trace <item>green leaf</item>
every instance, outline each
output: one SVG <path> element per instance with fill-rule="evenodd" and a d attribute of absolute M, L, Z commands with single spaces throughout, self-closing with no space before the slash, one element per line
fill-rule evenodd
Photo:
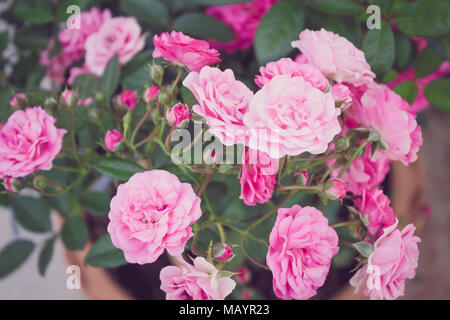
<path fill-rule="evenodd" d="M 397 26 L 399 30 L 409 35 L 428 37 L 437 37 L 445 35 L 450 32 L 450 1 L 446 0 L 418 0 L 403 7 L 403 10 L 399 11 L 396 21 Z"/>
<path fill-rule="evenodd" d="M 72 89 L 73 87 L 78 93 L 80 98 L 83 99 L 94 96 L 99 86 L 99 79 L 95 76 L 92 74 L 79 74 L 75 79 L 72 85 Z"/>
<path fill-rule="evenodd" d="M 130 160 L 117 158 L 104 158 L 97 160 L 94 164 L 94 168 L 102 174 L 118 180 L 127 180 L 136 173 L 145 171 L 145 169 L 136 163 Z"/>
<path fill-rule="evenodd" d="M 0 53 L 2 53 L 4 51 L 8 44 L 9 40 L 9 33 L 8 31 L 4 31 L 0 33 Z"/>
<path fill-rule="evenodd" d="M 43 24 L 48 23 L 52 21 L 52 9 L 49 1 L 45 0 L 22 0 L 20 1 L 15 1 L 13 8 L 13 14 L 18 18 L 24 21 L 36 24 Z"/>
<path fill-rule="evenodd" d="M 241 3 L 253 1 L 254 0 L 192 0 L 193 2 L 204 5 L 224 5 L 237 3 Z"/>
<path fill-rule="evenodd" d="M 389 71 L 390 71 L 393 65 L 395 57 L 395 46 L 394 35 L 391 28 L 387 22 L 382 21 L 380 30 L 374 29 L 367 32 L 363 41 L 362 48 L 367 61 L 370 65 L 373 71 L 381 78 Z"/>
<path fill-rule="evenodd" d="M 374 250 L 374 248 L 370 243 L 362 241 L 361 242 L 353 243 L 353 246 L 357 249 L 360 254 L 367 258 L 367 257 L 371 256 L 370 255 Z"/>
<path fill-rule="evenodd" d="M 409 104 L 412 104 L 416 99 L 418 91 L 418 88 L 415 82 L 410 81 L 406 81 L 397 85 L 394 89 L 395 92 L 400 95 L 403 99 L 407 100 Z"/>
<path fill-rule="evenodd" d="M 35 30 L 31 29 L 25 29 L 17 32 L 14 38 L 14 42 L 19 49 L 26 50 L 38 51 L 43 50 L 48 46 L 49 40 L 48 35 L 42 31 Z"/>
<path fill-rule="evenodd" d="M 351 0 L 318 0 L 320 1 L 315 1 L 311 3 L 311 7 L 319 11 L 331 14 L 354 14 L 361 13 L 366 10 L 360 5 L 356 3 Z"/>
<path fill-rule="evenodd" d="M 402 33 L 395 33 L 395 64 L 397 68 L 401 70 L 405 70 L 409 65 L 411 61 L 413 53 L 413 43 L 409 37 Z"/>
<path fill-rule="evenodd" d="M 32 241 L 26 240 L 14 240 L 5 246 L 0 252 L 0 279 L 5 277 L 16 269 L 29 257 L 33 250 L 35 245 Z"/>
<path fill-rule="evenodd" d="M 24 197 L 22 196 L 18 197 L 10 197 L 10 202 L 16 219 L 22 226 L 28 230 L 35 232 L 47 232 L 51 230 L 50 214 L 50 210 L 44 200 L 28 197 Z"/>
<path fill-rule="evenodd" d="M 291 42 L 296 39 L 304 27 L 305 19 L 305 11 L 303 6 L 297 0 L 282 0 L 277 3 L 265 14 L 258 27 L 255 37 L 255 52 L 258 62 L 262 65 L 270 61 L 276 60 L 288 54 L 292 49 Z"/>
<path fill-rule="evenodd" d="M 212 39 L 223 42 L 227 42 L 233 40 L 234 38 L 233 34 L 229 27 L 227 26 L 219 20 L 201 13 L 195 12 L 189 12 L 182 15 L 176 18 L 173 24 L 172 28 L 175 30 L 180 31 L 191 36 L 206 39 Z"/>
<path fill-rule="evenodd" d="M 54 245 L 56 240 L 56 236 L 53 236 L 44 243 L 44 245 L 41 250 L 39 255 L 38 266 L 39 272 L 42 277 L 44 277 L 48 266 L 52 258 L 54 250 Z"/>
<path fill-rule="evenodd" d="M 434 49 L 443 60 L 450 60 L 450 34 L 439 38 L 429 38 L 428 41 L 429 45 Z"/>
<path fill-rule="evenodd" d="M 102 216 L 106 216 L 109 211 L 110 197 L 107 193 L 103 192 L 98 192 L 89 190 L 81 194 L 80 199 L 80 205 L 86 212 L 90 214 Z"/>
<path fill-rule="evenodd" d="M 131 60 L 128 63 L 123 66 L 122 71 L 122 78 L 125 78 L 134 74 L 144 69 L 147 65 L 153 61 L 152 52 L 152 50 L 147 50 L 143 52 L 142 52 Z"/>
<path fill-rule="evenodd" d="M 65 247 L 69 250 L 82 250 L 85 246 L 88 240 L 88 230 L 86 225 L 84 221 L 81 217 L 75 216 L 76 217 L 71 217 L 65 221 L 64 225 L 61 232 L 61 238 Z"/>
<path fill-rule="evenodd" d="M 127 264 L 127 261 L 125 260 L 123 252 L 112 244 L 109 233 L 108 233 L 95 242 L 85 259 L 85 264 L 90 265 L 95 267 L 112 268 L 118 267 Z"/>
<path fill-rule="evenodd" d="M 122 0 L 119 4 L 120 9 L 125 13 L 130 16 L 135 16 L 139 20 L 146 23 L 153 25 L 157 25 L 164 26 L 168 24 L 169 18 L 169 10 L 167 6 L 164 2 L 157 0 Z"/>
<path fill-rule="evenodd" d="M 445 112 L 450 113 L 450 78 L 444 78 L 435 80 L 427 85 L 424 90 L 425 96 L 431 105 L 436 108 L 440 110 Z"/>
<path fill-rule="evenodd" d="M 416 60 L 414 64 L 415 68 L 415 75 L 418 79 L 426 76 L 432 73 L 438 69 L 442 62 L 441 57 L 430 47 L 426 47 L 420 54 Z"/>
<path fill-rule="evenodd" d="M 380 8 L 383 15 L 391 10 L 394 3 L 394 0 L 369 0 L 369 4 L 374 5 L 378 5 Z"/>
<path fill-rule="evenodd" d="M 116 54 L 110 59 L 100 80 L 100 86 L 103 92 L 109 97 L 114 93 L 119 83 L 120 77 L 120 67 L 118 59 L 118 55 Z"/>

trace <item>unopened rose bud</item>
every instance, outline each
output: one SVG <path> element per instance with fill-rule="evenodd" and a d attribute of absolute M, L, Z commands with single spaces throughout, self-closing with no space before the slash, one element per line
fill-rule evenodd
<path fill-rule="evenodd" d="M 53 108 L 57 105 L 57 101 L 54 97 L 50 97 L 46 99 L 44 103 L 44 107 L 47 109 Z"/>
<path fill-rule="evenodd" d="M 152 86 L 145 90 L 143 96 L 143 100 L 147 103 L 151 101 L 154 98 L 158 96 L 160 89 L 158 86 L 152 85 L 154 86 Z"/>
<path fill-rule="evenodd" d="M 170 125 L 179 128 L 186 127 L 190 119 L 190 113 L 189 108 L 187 104 L 183 104 L 179 103 L 172 107 L 167 110 L 166 117 Z"/>
<path fill-rule="evenodd" d="M 62 98 L 66 104 L 66 105 L 70 107 L 74 107 L 76 106 L 78 102 L 78 98 L 76 94 L 73 90 L 69 89 L 66 89 L 62 94 Z"/>
<path fill-rule="evenodd" d="M 124 106 L 130 110 L 132 110 L 135 108 L 138 101 L 138 97 L 136 92 L 132 90 L 126 90 L 122 92 L 120 96 L 120 104 Z"/>
<path fill-rule="evenodd" d="M 163 77 L 164 73 L 164 69 L 159 65 L 153 65 L 150 67 L 149 74 L 150 78 L 154 80 L 157 84 L 161 84 L 162 82 Z"/>
<path fill-rule="evenodd" d="M 46 188 L 48 184 L 48 178 L 42 175 L 38 175 L 34 177 L 33 182 L 33 186 L 36 188 L 40 190 L 42 190 Z"/>
<path fill-rule="evenodd" d="M 15 108 L 19 108 L 21 105 L 22 100 L 24 102 L 26 101 L 26 97 L 24 93 L 18 93 L 11 97 L 10 101 L 10 105 Z"/>
<path fill-rule="evenodd" d="M 167 93 L 167 92 L 163 91 L 159 93 L 159 102 L 164 105 L 170 105 L 170 104 L 172 100 L 171 96 Z"/>
<path fill-rule="evenodd" d="M 232 247 L 228 244 L 222 243 L 218 243 L 214 245 L 213 250 L 213 255 L 215 259 L 220 260 L 231 260 L 234 256 L 232 249 Z"/>
<path fill-rule="evenodd" d="M 336 141 L 335 146 L 335 150 L 336 152 L 340 152 L 348 149 L 350 145 L 349 139 L 345 137 L 339 137 Z"/>
<path fill-rule="evenodd" d="M 336 178 L 331 178 L 326 184 L 326 190 L 325 192 L 328 199 L 333 200 L 342 200 L 346 193 L 346 183 L 344 182 L 340 179 Z"/>
<path fill-rule="evenodd" d="M 236 273 L 238 273 L 235 277 L 236 280 L 241 284 L 245 284 L 249 282 L 250 281 L 251 275 L 250 270 L 244 267 L 243 267 L 236 269 Z"/>
<path fill-rule="evenodd" d="M 25 186 L 24 182 L 21 178 L 5 177 L 3 181 L 4 187 L 5 185 L 6 190 L 12 193 L 16 193 L 23 189 Z"/>
<path fill-rule="evenodd" d="M 87 113 L 88 119 L 88 120 L 95 124 L 97 124 L 101 123 L 101 116 L 102 112 L 98 109 L 96 108 L 92 108 L 88 110 L 88 115 Z"/>
<path fill-rule="evenodd" d="M 96 92 L 94 98 L 95 101 L 101 103 L 105 101 L 105 97 L 103 93 L 101 92 Z"/>
<path fill-rule="evenodd" d="M 108 131 L 105 136 L 104 139 L 105 146 L 108 150 L 113 152 L 117 150 L 119 146 L 123 139 L 123 136 L 119 131 L 115 129 L 115 130 Z"/>

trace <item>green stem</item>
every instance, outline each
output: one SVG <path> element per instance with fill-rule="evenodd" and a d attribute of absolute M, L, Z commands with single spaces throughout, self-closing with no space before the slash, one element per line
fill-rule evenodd
<path fill-rule="evenodd" d="M 351 164 L 364 148 L 364 147 L 372 141 L 369 140 L 365 140 L 354 153 L 350 159 L 346 164 L 342 170 L 340 172 L 338 176 L 338 178 L 341 178 L 342 176 L 349 167 Z"/>

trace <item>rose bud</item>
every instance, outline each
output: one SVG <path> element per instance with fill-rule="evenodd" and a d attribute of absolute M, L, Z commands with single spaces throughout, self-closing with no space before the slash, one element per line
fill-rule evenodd
<path fill-rule="evenodd" d="M 214 245 L 213 250 L 213 256 L 218 260 L 231 260 L 234 256 L 233 252 L 232 251 L 232 246 L 229 245 L 224 243 L 218 243 Z"/>
<path fill-rule="evenodd" d="M 145 90 L 143 96 L 143 100 L 147 103 L 149 102 L 159 94 L 160 88 L 157 86 L 154 85 Z"/>
<path fill-rule="evenodd" d="M 346 183 L 344 182 L 340 179 L 336 178 L 329 179 L 326 185 L 326 192 L 325 192 L 328 199 L 333 200 L 342 200 L 346 193 Z"/>
<path fill-rule="evenodd" d="M 122 141 L 123 139 L 123 135 L 118 130 L 114 129 L 107 132 L 104 139 L 105 146 L 107 149 L 108 150 L 113 152 L 116 151 L 119 145 Z"/>
<path fill-rule="evenodd" d="M 120 104 L 126 107 L 130 110 L 132 110 L 135 108 L 138 101 L 138 97 L 136 92 L 132 90 L 126 90 L 122 92 L 120 96 Z"/>
<path fill-rule="evenodd" d="M 236 280 L 241 284 L 245 284 L 249 282 L 251 277 L 251 273 L 250 273 L 249 269 L 245 268 L 246 267 L 241 267 L 236 270 L 236 273 L 238 273 L 235 277 Z"/>
<path fill-rule="evenodd" d="M 76 106 L 78 102 L 78 98 L 76 94 L 73 90 L 69 89 L 67 89 L 62 93 L 62 97 L 65 103 L 70 107 L 74 107 Z"/>
<path fill-rule="evenodd" d="M 157 84 L 160 84 L 162 81 L 164 73 L 164 69 L 159 65 L 153 65 L 150 67 L 149 74 L 150 78 L 154 80 Z"/>
<path fill-rule="evenodd" d="M 170 125 L 178 128 L 182 127 L 186 127 L 190 119 L 190 113 L 189 108 L 187 104 L 183 104 L 179 103 L 172 107 L 167 110 L 166 117 Z"/>
<path fill-rule="evenodd" d="M 20 103 L 19 105 L 20 100 L 26 100 L 26 97 L 24 93 L 18 93 L 11 97 L 10 101 L 10 105 L 13 107 L 18 108 L 20 107 Z"/>
<path fill-rule="evenodd" d="M 5 177 L 3 181 L 4 186 L 6 189 L 8 191 L 12 193 L 16 193 L 22 190 L 25 186 L 23 180 L 19 178 L 7 177 Z"/>
<path fill-rule="evenodd" d="M 46 176 L 42 175 L 38 175 L 34 177 L 33 181 L 33 185 L 36 189 L 40 190 L 44 190 L 47 186 L 48 184 L 48 180 Z"/>

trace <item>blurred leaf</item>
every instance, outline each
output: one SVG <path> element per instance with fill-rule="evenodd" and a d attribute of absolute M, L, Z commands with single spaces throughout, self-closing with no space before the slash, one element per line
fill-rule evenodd
<path fill-rule="evenodd" d="M 71 209 L 71 197 L 73 197 L 73 193 L 67 192 L 57 196 L 48 197 L 44 198 L 49 205 L 54 209 L 62 216 L 66 218 L 69 217 Z"/>
<path fill-rule="evenodd" d="M 119 83 L 120 77 L 120 67 L 118 59 L 118 55 L 116 54 L 110 59 L 100 80 L 100 87 L 105 94 L 109 97 L 114 93 Z"/>
<path fill-rule="evenodd" d="M 159 25 L 164 26 L 168 24 L 169 18 L 169 10 L 167 6 L 164 2 L 157 0 L 121 0 L 119 4 L 120 9 L 125 13 L 131 16 L 135 16 L 139 20 L 146 23 L 153 25 Z"/>
<path fill-rule="evenodd" d="M 413 55 L 413 43 L 409 37 L 402 33 L 397 32 L 395 35 L 395 63 L 398 69 L 405 70 L 409 65 Z"/>
<path fill-rule="evenodd" d="M 351 0 L 320 0 L 310 3 L 311 7 L 319 11 L 331 14 L 354 14 L 361 13 L 365 11 L 364 7 L 356 3 Z"/>
<path fill-rule="evenodd" d="M 13 7 L 13 12 L 16 17 L 24 21 L 36 24 L 43 24 L 48 23 L 52 21 L 52 9 L 49 1 L 45 0 L 21 0 L 19 1 L 15 1 Z"/>
<path fill-rule="evenodd" d="M 37 88 L 39 85 L 46 72 L 46 67 L 42 66 L 37 66 L 29 72 L 27 79 L 26 87 L 29 88 Z"/>
<path fill-rule="evenodd" d="M 90 265 L 95 267 L 112 268 L 118 267 L 127 264 L 127 261 L 125 260 L 123 252 L 115 247 L 112 243 L 108 233 L 95 242 L 85 259 L 85 264 Z"/>
<path fill-rule="evenodd" d="M 410 81 L 406 81 L 397 85 L 394 89 L 394 91 L 398 94 L 410 104 L 413 104 L 416 99 L 418 91 L 418 88 L 415 82 Z"/>
<path fill-rule="evenodd" d="M 72 88 L 75 88 L 78 93 L 80 98 L 83 99 L 94 96 L 99 86 L 99 79 L 95 76 L 92 74 L 79 74 L 74 80 L 73 85 L 72 83 Z"/>
<path fill-rule="evenodd" d="M 145 169 L 136 163 L 130 160 L 117 158 L 101 158 L 94 163 L 94 168 L 102 174 L 118 180 L 127 180 L 136 173 L 145 171 Z"/>
<path fill-rule="evenodd" d="M 446 0 L 418 0 L 403 7 L 403 10 L 399 11 L 396 19 L 396 23 L 399 30 L 409 35 L 428 37 L 437 37 L 445 35 L 450 32 L 450 1 Z"/>
<path fill-rule="evenodd" d="M 213 5 L 211 6 L 218 5 L 224 5 L 237 3 L 241 3 L 253 1 L 254 0 L 191 0 L 194 2 L 204 5 Z"/>
<path fill-rule="evenodd" d="M 10 202 L 16 219 L 22 226 L 28 230 L 35 232 L 47 232 L 51 230 L 50 214 L 50 210 L 44 200 L 29 197 L 19 196 L 10 197 Z"/>
<path fill-rule="evenodd" d="M 94 215 L 105 216 L 108 214 L 109 210 L 110 198 L 109 194 L 103 192 L 99 192 L 88 190 L 81 194 L 80 199 L 80 204 L 83 210 L 87 211 L 86 212 Z"/>
<path fill-rule="evenodd" d="M 71 217 L 66 220 L 62 229 L 61 234 L 61 238 L 65 247 L 69 250 L 83 250 L 88 240 L 88 230 L 86 225 L 84 221 L 81 217 L 75 216 L 76 217 Z"/>
<path fill-rule="evenodd" d="M 297 38 L 299 34 L 303 29 L 305 21 L 305 11 L 303 6 L 296 0 L 281 0 L 272 7 L 264 16 L 260 23 L 256 32 L 254 45 L 255 47 L 255 52 L 258 62 L 263 65 L 270 61 L 276 60 L 288 54 L 292 49 L 291 42 Z"/>
<path fill-rule="evenodd" d="M 426 76 L 432 73 L 438 69 L 442 62 L 441 57 L 430 47 L 426 47 L 420 54 L 417 58 L 414 64 L 415 70 L 415 75 L 418 79 Z"/>
<path fill-rule="evenodd" d="M 180 15 L 176 18 L 172 26 L 174 30 L 180 31 L 191 36 L 206 39 L 212 39 L 223 42 L 227 42 L 233 40 L 234 38 L 233 34 L 229 27 L 223 23 L 219 20 L 202 13 L 196 12 L 191 12 Z"/>
<path fill-rule="evenodd" d="M 9 33 L 6 29 L 6 31 L 0 32 L 0 53 L 2 53 L 5 49 L 7 46 L 9 42 Z"/>
<path fill-rule="evenodd" d="M 355 255 L 356 251 L 350 248 L 346 247 L 340 247 L 339 251 L 337 255 L 333 257 L 332 262 L 333 266 L 344 268 L 344 267 L 348 267 L 352 262 Z"/>
<path fill-rule="evenodd" d="M 450 60 L 450 34 L 439 38 L 429 38 L 428 41 L 429 44 L 443 60 Z"/>
<path fill-rule="evenodd" d="M 35 246 L 33 242 L 28 240 L 14 240 L 5 246 L 0 252 L 0 279 L 5 277 L 16 269 L 29 257 L 33 250 Z"/>
<path fill-rule="evenodd" d="M 383 20 L 381 24 L 381 29 L 374 29 L 367 32 L 363 41 L 362 48 L 366 58 L 372 69 L 372 71 L 376 73 L 378 77 L 382 78 L 392 67 L 395 59 L 395 45 L 394 36 L 390 25 Z"/>
<path fill-rule="evenodd" d="M 352 42 L 355 46 L 360 47 L 360 39 L 357 28 L 355 28 L 354 20 L 353 22 L 352 19 L 342 19 L 342 17 L 336 16 L 327 16 L 326 19 L 320 21 L 322 27 L 329 31 L 331 31 L 347 39 Z"/>
<path fill-rule="evenodd" d="M 147 73 L 145 69 L 147 65 L 153 61 L 152 53 L 153 51 L 151 50 L 147 50 L 143 52 L 136 56 L 126 64 L 123 66 L 122 71 L 122 77 L 125 78 L 134 74 L 139 71 L 143 70 Z"/>
<path fill-rule="evenodd" d="M 447 113 L 450 113 L 450 78 L 443 78 L 435 80 L 426 86 L 424 92 L 427 99 L 432 106 L 438 109 Z"/>
<path fill-rule="evenodd" d="M 56 236 L 53 236 L 44 243 L 44 245 L 41 250 L 39 255 L 38 266 L 39 271 L 40 275 L 44 277 L 48 266 L 52 258 L 54 250 L 54 245 L 56 240 Z"/>
<path fill-rule="evenodd" d="M 373 5 L 377 5 L 380 7 L 382 15 L 387 13 L 391 10 L 393 5 L 395 1 L 393 0 L 369 0 L 369 4 Z"/>
<path fill-rule="evenodd" d="M 14 42 L 19 49 L 26 50 L 40 51 L 46 49 L 49 42 L 49 37 L 43 30 L 29 29 L 22 29 L 24 30 L 19 30 L 16 34 L 14 38 Z"/>

